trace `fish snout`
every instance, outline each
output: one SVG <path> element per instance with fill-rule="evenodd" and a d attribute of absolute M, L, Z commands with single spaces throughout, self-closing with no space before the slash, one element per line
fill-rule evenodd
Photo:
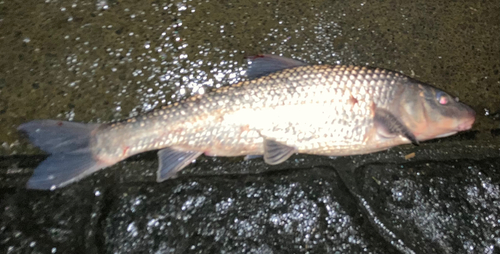
<path fill-rule="evenodd" d="M 476 115 L 475 111 L 471 108 L 467 107 L 467 113 L 463 120 L 457 127 L 457 131 L 463 131 L 471 129 L 473 124 L 475 121 L 475 115 Z"/>
<path fill-rule="evenodd" d="M 470 119 L 469 119 L 461 123 L 457 126 L 457 131 L 463 131 L 471 129 L 473 124 L 475 120 L 474 118 Z"/>

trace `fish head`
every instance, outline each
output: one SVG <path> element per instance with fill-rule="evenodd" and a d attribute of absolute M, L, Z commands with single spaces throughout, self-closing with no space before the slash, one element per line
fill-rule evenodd
<path fill-rule="evenodd" d="M 458 99 L 451 96 L 445 92 L 431 86 L 422 84 L 412 84 L 407 86 L 402 95 L 401 106 L 402 112 L 400 112 L 403 121 L 413 134 L 417 140 L 421 141 L 449 136 L 461 131 L 469 130 L 472 126 L 475 120 L 475 111 L 470 107 L 465 104 L 458 101 Z"/>

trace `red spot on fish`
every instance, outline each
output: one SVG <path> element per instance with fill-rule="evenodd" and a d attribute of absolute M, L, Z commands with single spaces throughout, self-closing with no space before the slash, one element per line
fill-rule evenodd
<path fill-rule="evenodd" d="M 62 126 L 63 124 L 62 120 L 61 122 L 60 120 L 58 123 L 57 121 L 57 126 Z"/>
<path fill-rule="evenodd" d="M 130 148 L 131 147 L 127 146 L 123 149 L 122 156 L 126 156 L 128 151 Z"/>
<path fill-rule="evenodd" d="M 244 125 L 246 126 L 241 126 L 240 128 L 240 132 L 245 132 L 250 130 L 249 125 Z"/>
<path fill-rule="evenodd" d="M 358 100 L 354 97 L 351 95 L 350 94 L 349 102 L 352 106 L 356 105 L 358 102 Z"/>
<path fill-rule="evenodd" d="M 375 103 L 373 102 L 371 102 L 370 108 L 371 112 L 371 116 L 373 117 L 375 116 L 375 112 L 377 107 Z"/>

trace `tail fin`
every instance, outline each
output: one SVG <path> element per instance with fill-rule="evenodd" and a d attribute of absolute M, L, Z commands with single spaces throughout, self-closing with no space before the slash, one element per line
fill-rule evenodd
<path fill-rule="evenodd" d="M 36 168 L 32 176 L 27 183 L 27 188 L 34 189 L 53 190 L 79 180 L 87 176 L 100 169 L 109 166 L 104 163 L 97 161 L 93 156 L 90 147 L 91 132 L 97 128 L 100 124 L 86 124 L 53 120 L 36 120 L 18 126 L 18 130 L 26 133 L 33 144 L 45 151 L 52 154 Z"/>

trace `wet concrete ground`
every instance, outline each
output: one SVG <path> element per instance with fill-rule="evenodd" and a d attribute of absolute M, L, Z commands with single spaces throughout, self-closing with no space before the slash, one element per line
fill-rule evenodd
<path fill-rule="evenodd" d="M 410 253 L 498 253 L 500 248 L 499 177 L 500 151 L 498 114 L 500 97 L 500 7 L 497 2 L 445 1 L 300 1 L 270 2 L 258 1 L 60 1 L 0 1 L 0 173 L 0 249 L 2 253 Z M 201 158 L 178 178 L 158 184 L 154 181 L 157 165 L 155 152 L 131 158 L 78 183 L 54 192 L 27 191 L 23 188 L 33 169 L 46 156 L 18 136 L 16 127 L 27 120 L 48 118 L 87 122 L 105 122 L 125 118 L 180 99 L 244 79 L 245 57 L 259 53 L 274 53 L 316 63 L 368 65 L 396 70 L 449 92 L 476 110 L 479 118 L 473 130 L 458 136 L 426 143 L 419 147 L 405 146 L 370 155 L 334 158 L 298 155 L 282 165 L 268 166 L 258 159 L 244 162 L 239 158 Z M 415 158 L 403 159 L 414 151 Z"/>

